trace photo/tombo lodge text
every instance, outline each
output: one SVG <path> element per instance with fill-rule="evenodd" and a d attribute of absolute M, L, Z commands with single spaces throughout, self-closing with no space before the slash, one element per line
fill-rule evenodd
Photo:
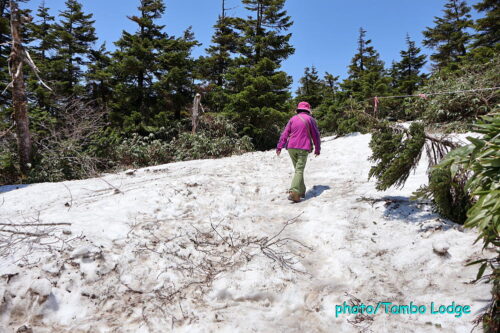
<path fill-rule="evenodd" d="M 383 313 L 393 315 L 409 315 L 413 314 L 422 315 L 452 315 L 457 318 L 461 318 L 465 314 L 471 314 L 471 305 L 464 305 L 458 304 L 454 301 L 450 304 L 440 304 L 437 302 L 432 302 L 429 304 L 418 304 L 411 302 L 408 304 L 397 304 L 387 301 L 379 302 L 375 304 L 371 304 L 367 305 L 362 303 L 358 304 L 348 304 L 344 301 L 342 305 L 335 305 L 335 317 L 337 318 L 341 315 L 359 314 L 374 315 Z"/>

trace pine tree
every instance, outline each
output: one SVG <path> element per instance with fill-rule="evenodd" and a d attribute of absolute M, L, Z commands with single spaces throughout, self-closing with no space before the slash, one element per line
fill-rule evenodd
<path fill-rule="evenodd" d="M 110 69 L 112 59 L 109 51 L 106 50 L 106 45 L 102 44 L 99 49 L 91 50 L 90 52 L 88 69 L 85 75 L 86 80 L 86 97 L 93 101 L 99 106 L 107 108 L 109 100 L 112 100 L 112 94 L 113 92 L 111 82 L 112 76 Z"/>
<path fill-rule="evenodd" d="M 93 25 L 95 21 L 92 19 L 93 15 L 84 13 L 82 9 L 82 4 L 76 0 L 65 0 L 66 9 L 60 13 L 61 21 L 56 25 L 55 30 L 57 53 L 52 61 L 55 78 L 58 81 L 56 85 L 56 92 L 64 96 L 69 96 L 82 92 L 82 88 L 81 81 L 84 68 L 89 62 L 88 60 L 92 49 L 97 39 Z"/>
<path fill-rule="evenodd" d="M 360 27 L 357 52 L 352 59 L 348 71 L 349 77 L 343 82 L 343 88 L 351 94 L 355 99 L 362 100 L 374 96 L 380 96 L 385 94 L 389 88 L 389 79 L 386 75 L 384 67 L 384 63 L 380 58 L 379 54 L 371 44 L 371 40 L 366 38 L 366 30 Z"/>
<path fill-rule="evenodd" d="M 280 131 L 279 125 L 285 122 L 289 106 L 291 77 L 284 72 L 279 70 L 281 62 L 293 53 L 294 49 L 289 42 L 291 35 L 285 32 L 293 25 L 284 7 L 286 0 L 243 0 L 246 9 L 253 14 L 246 19 L 239 19 L 237 23 L 238 28 L 242 35 L 242 41 L 239 45 L 238 52 L 241 56 L 236 59 L 238 67 L 231 70 L 228 74 L 228 85 L 229 101 L 224 110 L 236 124 L 241 135 L 247 135 L 251 137 L 257 149 L 269 149 L 275 145 Z"/>
<path fill-rule="evenodd" d="M 215 31 L 212 40 L 212 45 L 206 51 L 209 56 L 200 58 L 198 64 L 198 70 L 202 80 L 206 81 L 209 84 L 208 93 L 203 97 L 208 101 L 203 104 L 210 110 L 216 112 L 222 110 L 227 101 L 227 95 L 225 91 L 227 82 L 225 76 L 235 62 L 232 57 L 237 53 L 239 40 L 239 36 L 235 26 L 237 19 L 227 16 L 225 4 L 225 0 L 222 0 L 222 10 L 214 27 Z"/>
<path fill-rule="evenodd" d="M 428 47 L 436 50 L 430 57 L 434 62 L 437 69 L 442 69 L 448 67 L 453 70 L 456 66 L 467 53 L 467 47 L 471 39 L 471 35 L 466 30 L 474 25 L 469 13 L 471 9 L 465 1 L 457 0 L 449 0 L 445 5 L 444 17 L 435 17 L 435 26 L 431 28 L 429 27 L 423 32 L 424 36 L 423 44 Z"/>
<path fill-rule="evenodd" d="M 158 116 L 161 112 L 174 111 L 176 119 L 180 118 L 182 109 L 192 97 L 192 93 L 194 61 L 190 56 L 193 46 L 198 44 L 189 28 L 181 38 L 170 37 L 164 30 L 164 26 L 156 23 L 165 12 L 165 6 L 163 0 L 141 0 L 138 9 L 141 15 L 128 17 L 137 24 L 138 28 L 134 34 L 123 30 L 121 38 L 115 44 L 118 49 L 113 53 L 111 69 L 113 77 L 116 101 L 113 106 L 112 119 L 116 126 L 124 126 L 126 132 L 146 130 L 154 117 Z"/>
<path fill-rule="evenodd" d="M 169 104 L 168 108 L 174 111 L 174 115 L 175 119 L 181 119 L 181 111 L 191 102 L 194 95 L 194 85 L 193 80 L 196 63 L 191 55 L 193 47 L 199 45 L 190 27 L 184 31 L 183 37 L 175 38 L 172 37 L 167 40 L 159 56 L 160 73 L 161 77 L 156 87 L 159 95 L 163 94 Z"/>
<path fill-rule="evenodd" d="M 422 54 L 420 48 L 416 47 L 415 42 L 411 40 L 408 34 L 406 38 L 407 49 L 400 52 L 401 58 L 399 62 L 394 64 L 396 78 L 395 87 L 398 91 L 406 94 L 411 95 L 422 85 L 427 75 L 419 73 L 426 62 L 426 56 Z"/>
<path fill-rule="evenodd" d="M 50 9 L 46 5 L 44 0 L 38 8 L 36 15 L 37 22 L 29 24 L 29 28 L 31 32 L 31 37 L 36 41 L 36 45 L 31 46 L 31 50 L 35 51 L 35 55 L 39 57 L 42 61 L 47 59 L 49 55 L 47 53 L 55 48 L 54 22 L 55 17 L 49 14 Z"/>
<path fill-rule="evenodd" d="M 325 87 L 318 74 L 316 69 L 313 65 L 311 68 L 307 67 L 305 68 L 304 75 L 299 81 L 301 85 L 296 92 L 297 97 L 296 98 L 297 101 L 306 101 L 310 103 L 313 108 L 319 106 L 323 101 L 325 91 Z"/>
<path fill-rule="evenodd" d="M 475 28 L 477 32 L 474 36 L 474 46 L 477 47 L 484 46 L 489 47 L 493 47 L 497 46 L 500 42 L 500 1 L 496 0 L 484 0 L 474 5 L 474 8 L 480 12 L 484 12 L 486 14 L 485 17 L 478 19 L 475 24 Z"/>
<path fill-rule="evenodd" d="M 332 74 L 328 72 L 325 72 L 324 79 L 324 80 L 326 87 L 328 87 L 331 92 L 335 93 L 338 89 L 338 80 L 340 76 L 335 76 Z"/>
<path fill-rule="evenodd" d="M 148 120 L 153 113 L 152 107 L 155 101 L 155 94 L 153 90 L 153 81 L 159 77 L 159 67 L 157 54 L 162 47 L 162 43 L 169 38 L 163 31 L 164 26 L 156 24 L 156 20 L 160 19 L 165 11 L 165 6 L 162 0 L 141 0 L 138 9 L 141 16 L 131 16 L 127 18 L 138 25 L 138 29 L 134 34 L 123 30 L 121 38 L 115 44 L 118 48 L 113 54 L 113 62 L 112 69 L 117 86 L 117 101 L 115 117 L 127 115 L 132 115 L 136 118 Z"/>
<path fill-rule="evenodd" d="M 233 62 L 234 62 L 231 56 L 237 52 L 239 35 L 235 29 L 235 19 L 226 15 L 225 1 L 222 0 L 222 10 L 215 25 L 214 24 L 215 32 L 212 38 L 212 45 L 206 50 L 208 57 L 203 60 L 203 70 L 204 77 L 208 82 L 217 86 L 223 88 L 225 84 L 224 76 Z"/>
<path fill-rule="evenodd" d="M 286 0 L 241 0 L 247 10 L 255 15 L 242 22 L 242 27 L 244 34 L 244 42 L 240 49 L 240 53 L 245 56 L 251 65 L 256 65 L 262 59 L 266 58 L 279 66 L 281 62 L 293 54 L 295 50 L 290 44 L 291 33 L 285 34 L 280 34 L 280 32 L 289 30 L 293 23 L 284 8 Z"/>
<path fill-rule="evenodd" d="M 387 72 L 390 78 L 390 81 L 389 85 L 392 91 L 396 92 L 397 90 L 398 92 L 398 87 L 400 79 L 400 77 L 398 69 L 397 62 L 393 60 L 391 63 L 391 67 L 387 70 Z"/>
<path fill-rule="evenodd" d="M 55 17 L 50 14 L 50 10 L 43 0 L 36 13 L 35 20 L 26 25 L 30 32 L 30 37 L 33 41 L 29 47 L 31 55 L 36 65 L 40 71 L 40 76 L 47 82 L 52 81 L 52 74 L 55 72 L 52 68 L 52 56 L 50 53 L 57 48 L 55 30 Z M 45 111 L 50 111 L 52 93 L 44 87 L 40 85 L 38 78 L 28 73 L 28 81 L 29 93 L 33 95 L 30 99 L 33 104 L 40 107 Z"/>

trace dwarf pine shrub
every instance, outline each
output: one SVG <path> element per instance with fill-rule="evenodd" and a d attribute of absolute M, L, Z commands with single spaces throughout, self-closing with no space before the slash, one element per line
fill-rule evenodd
<path fill-rule="evenodd" d="M 454 122 L 471 123 L 483 116 L 493 111 L 497 104 L 500 103 L 500 90 L 481 90 L 498 86 L 498 71 L 500 67 L 500 57 L 496 56 L 488 62 L 484 64 L 468 64 L 453 72 L 441 72 L 434 75 L 418 93 L 430 95 L 426 98 L 412 98 L 405 101 L 405 108 L 410 116 L 421 119 L 427 124 L 434 124 L 447 123 Z M 436 95 L 429 94 L 439 93 Z"/>
<path fill-rule="evenodd" d="M 416 168 L 420 159 L 425 142 L 425 134 L 423 124 L 415 122 L 411 124 L 409 130 L 400 129 L 399 130 L 389 126 L 382 126 L 373 134 L 370 146 L 372 153 L 370 160 L 376 163 L 370 170 L 369 174 L 369 178 L 375 177 L 377 179 L 376 188 L 379 190 L 385 190 L 392 186 L 403 186 L 411 171 Z"/>
<path fill-rule="evenodd" d="M 200 122 L 197 133 L 182 132 L 170 140 L 163 139 L 165 130 L 161 127 L 157 133 L 151 133 L 145 136 L 134 134 L 120 143 L 115 150 L 114 155 L 114 159 L 118 165 L 137 167 L 197 159 L 216 158 L 252 151 L 253 147 L 250 138 L 246 137 L 239 137 L 234 126 L 226 119 L 221 116 L 215 117 L 208 115 L 204 115 L 200 120 Z"/>

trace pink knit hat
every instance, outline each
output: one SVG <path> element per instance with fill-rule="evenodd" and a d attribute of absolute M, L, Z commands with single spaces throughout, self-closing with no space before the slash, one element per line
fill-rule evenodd
<path fill-rule="evenodd" d="M 304 101 L 302 102 L 300 102 L 297 107 L 297 110 L 302 110 L 306 111 L 311 112 L 311 107 L 309 103 Z"/>

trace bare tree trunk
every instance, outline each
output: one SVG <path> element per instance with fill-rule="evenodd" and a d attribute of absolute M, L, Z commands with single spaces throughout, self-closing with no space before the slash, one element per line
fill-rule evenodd
<path fill-rule="evenodd" d="M 197 129 L 199 113 L 200 102 L 201 100 L 201 96 L 198 92 L 195 96 L 193 103 L 192 112 L 192 133 L 195 134 Z"/>
<path fill-rule="evenodd" d="M 23 71 L 23 48 L 21 38 L 21 19 L 18 7 L 16 1 L 10 0 L 11 16 L 12 51 L 9 58 L 12 80 L 12 96 L 14 112 L 14 119 L 16 123 L 18 147 L 20 162 L 20 168 L 23 175 L 27 174 L 30 167 L 32 155 L 32 148 L 27 109 L 27 101 Z"/>

